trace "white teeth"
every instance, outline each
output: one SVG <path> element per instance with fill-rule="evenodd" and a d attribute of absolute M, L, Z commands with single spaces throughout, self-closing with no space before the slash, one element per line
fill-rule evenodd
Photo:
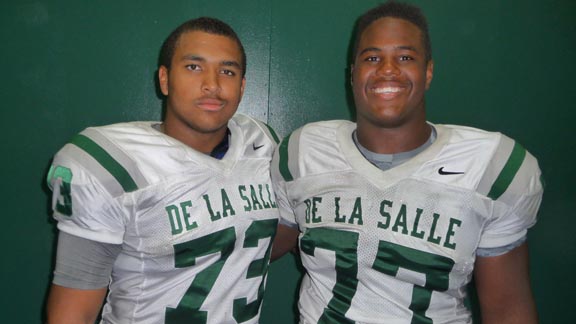
<path fill-rule="evenodd" d="M 373 92 L 379 94 L 392 93 L 396 93 L 401 91 L 401 88 L 395 87 L 386 87 L 382 88 L 377 88 L 373 89 Z"/>

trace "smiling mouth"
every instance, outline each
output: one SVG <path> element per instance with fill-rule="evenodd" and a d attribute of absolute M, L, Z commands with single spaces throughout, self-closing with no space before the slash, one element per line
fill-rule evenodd
<path fill-rule="evenodd" d="M 401 89 L 403 88 L 395 87 L 381 87 L 377 88 L 373 88 L 372 91 L 377 94 L 382 94 L 397 93 L 403 90 Z"/>
<path fill-rule="evenodd" d="M 370 92 L 385 100 L 393 99 L 400 95 L 401 92 L 403 92 L 404 88 L 400 87 L 386 86 L 384 87 L 374 87 L 370 89 Z"/>

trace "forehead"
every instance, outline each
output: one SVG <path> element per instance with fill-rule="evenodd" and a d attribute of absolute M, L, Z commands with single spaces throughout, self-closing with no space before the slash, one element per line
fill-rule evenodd
<path fill-rule="evenodd" d="M 219 35 L 200 31 L 190 31 L 182 34 L 176 43 L 173 60 L 178 60 L 183 57 L 192 56 L 198 56 L 207 59 L 241 61 L 241 51 L 236 41 L 228 36 Z"/>
<path fill-rule="evenodd" d="M 358 48 L 359 52 L 364 48 L 369 47 L 402 46 L 410 46 L 420 49 L 424 48 L 422 31 L 414 24 L 406 20 L 392 17 L 386 17 L 375 20 L 362 32 L 360 39 Z"/>

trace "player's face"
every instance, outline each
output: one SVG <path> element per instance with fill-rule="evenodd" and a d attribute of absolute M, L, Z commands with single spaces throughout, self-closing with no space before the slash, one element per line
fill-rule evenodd
<path fill-rule="evenodd" d="M 358 125 L 369 123 L 378 127 L 398 127 L 416 119 L 425 120 L 425 104 L 424 95 L 430 84 L 432 78 L 433 62 L 426 62 L 425 49 L 419 28 L 406 20 L 387 17 L 375 21 L 365 29 L 360 38 L 352 72 L 352 84 L 357 112 Z"/>
<path fill-rule="evenodd" d="M 166 119 L 166 127 L 173 127 L 170 131 L 175 132 L 208 134 L 222 131 L 237 109 L 244 90 L 245 80 L 242 76 L 241 59 L 241 52 L 237 43 L 229 37 L 198 31 L 183 33 L 177 43 L 170 69 L 161 66 L 159 70 L 159 82 L 163 94 L 167 96 Z"/>

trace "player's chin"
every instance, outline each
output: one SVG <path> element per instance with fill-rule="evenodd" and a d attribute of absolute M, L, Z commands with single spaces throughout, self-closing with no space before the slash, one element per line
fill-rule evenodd
<path fill-rule="evenodd" d="M 231 116 L 229 117 L 225 116 L 221 116 L 221 118 L 205 118 L 199 123 L 198 127 L 200 131 L 207 134 L 211 133 L 215 133 L 227 127 L 229 119 L 231 118 Z"/>

